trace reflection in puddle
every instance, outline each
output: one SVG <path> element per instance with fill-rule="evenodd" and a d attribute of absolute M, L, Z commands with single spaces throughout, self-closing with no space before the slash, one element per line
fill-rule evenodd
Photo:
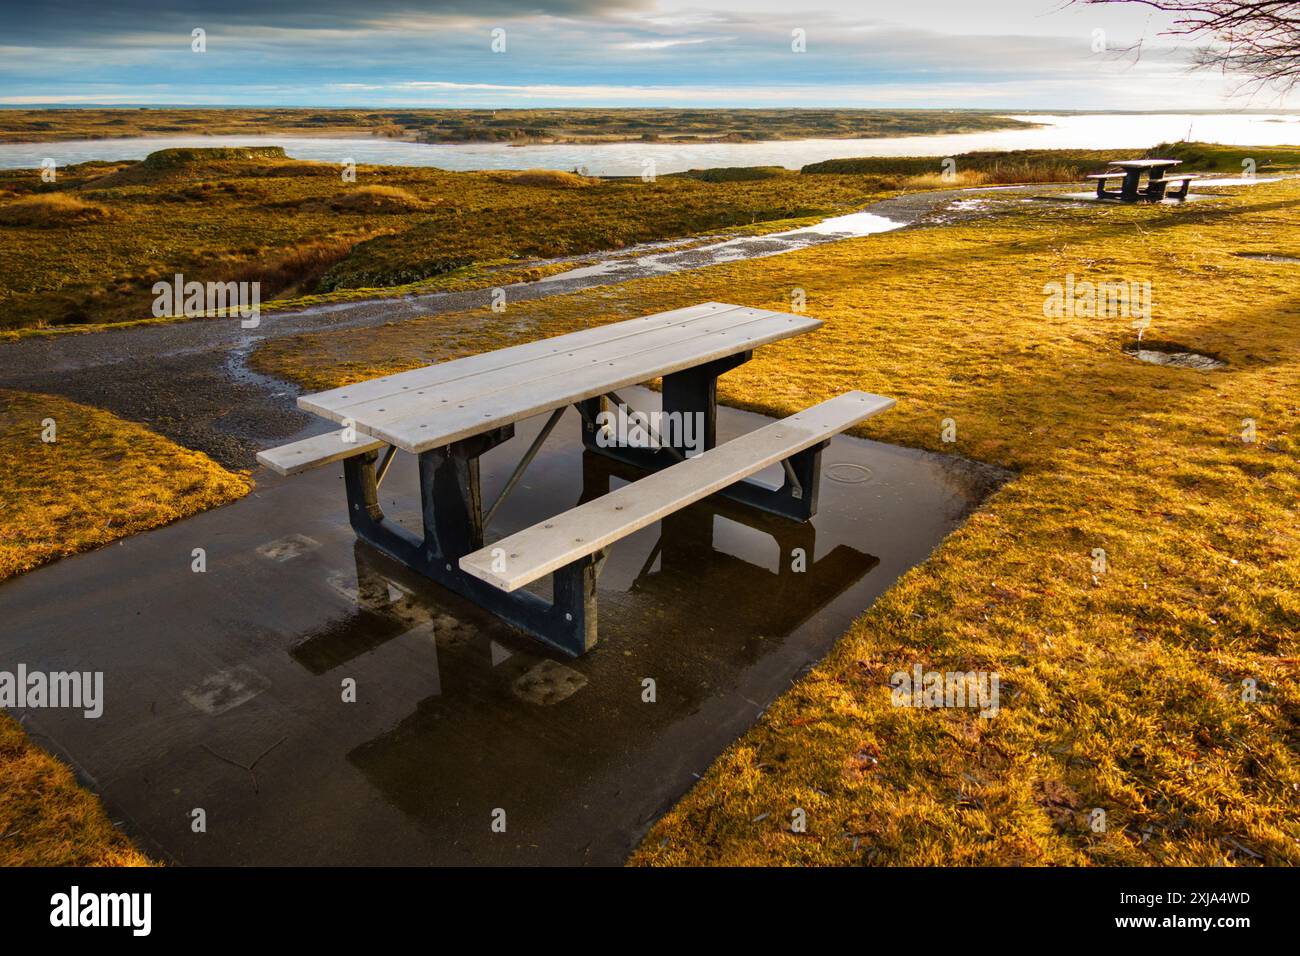
<path fill-rule="evenodd" d="M 656 815 L 805 668 L 822 657 L 856 615 L 1005 479 L 1005 474 L 975 463 L 841 438 L 821 489 L 821 510 L 813 522 L 801 524 L 711 498 L 650 526 L 612 547 L 598 585 L 600 642 L 577 660 L 557 660 L 541 645 L 358 542 L 354 548 L 355 586 L 345 572 L 329 584 L 352 605 L 290 648 L 292 659 L 312 674 L 338 679 L 389 643 L 427 640 L 438 673 L 428 692 L 389 728 L 347 751 L 347 762 L 430 839 L 477 863 L 527 860 L 618 861 Z M 562 451 L 541 454 L 526 478 L 529 492 L 510 499 L 489 541 L 636 479 L 640 473 L 561 439 Z M 510 829 L 547 848 L 537 857 L 465 820 L 486 819 L 496 809 L 506 810 Z M 485 498 L 513 467 L 513 456 L 494 451 L 483 459 Z M 729 414 L 731 431 L 747 431 L 762 418 L 746 424 Z M 384 486 L 396 507 L 410 494 Z M 526 443 L 531 423 L 516 436 Z"/>
<path fill-rule="evenodd" d="M 675 514 L 611 552 L 600 582 L 600 644 L 581 659 L 557 662 L 541 647 L 463 604 L 473 619 L 469 640 L 455 641 L 436 626 L 441 692 L 419 702 L 412 714 L 389 732 L 355 749 L 348 757 L 395 806 L 435 829 L 452 806 L 509 806 L 514 823 L 539 832 L 553 827 L 577 796 L 569 785 L 614 771 L 666 730 L 726 695 L 815 615 L 870 573 L 880 559 L 839 541 L 819 549 L 817 528 L 711 500 Z M 635 471 L 586 453 L 581 500 L 607 493 L 614 482 L 635 478 Z M 385 570 L 401 573 L 384 559 L 357 548 L 359 590 L 380 594 L 385 588 Z M 367 644 L 398 636 L 398 622 L 378 626 L 359 614 L 350 623 L 368 630 Z M 311 661 L 322 660 L 322 646 L 342 641 L 341 633 L 313 636 Z M 488 643 L 508 643 L 516 653 L 494 662 Z M 760 707 L 745 704 L 750 720 Z M 302 644 L 293 653 L 304 660 Z"/>
<path fill-rule="evenodd" d="M 818 516 L 802 525 L 721 502 L 703 501 L 614 545 L 599 581 L 600 643 L 582 659 L 562 661 L 477 608 L 357 542 L 344 510 L 340 475 L 323 468 L 291 482 L 270 482 L 238 503 L 5 584 L 7 605 L 32 652 L 73 669 L 110 671 L 144 705 L 107 708 L 99 721 L 51 709 L 36 717 L 44 739 L 71 755 L 157 858 L 197 865 L 618 863 L 657 817 L 902 575 L 925 559 L 1008 475 L 996 469 L 945 456 L 840 436 L 825 451 L 832 475 L 871 474 L 869 482 L 822 481 Z M 570 411 L 555 430 L 489 528 L 489 540 L 499 539 L 635 477 L 602 458 L 585 461 L 577 414 Z M 494 500 L 547 416 L 517 424 L 515 438 L 481 459 L 484 500 Z M 385 509 L 418 522 L 419 473 L 413 458 L 400 455 L 381 489 Z M 175 555 L 191 549 L 198 528 L 212 547 L 207 575 L 185 575 L 185 588 L 152 587 L 177 572 Z M 769 419 L 720 407 L 719 438 L 724 441 L 769 423 Z M 130 598 L 93 582 L 121 579 L 123 565 L 150 588 Z M 199 798 L 220 826 L 196 835 L 187 816 Z M 639 409 L 659 408 L 659 394 L 630 388 L 624 396 Z M 489 823 L 498 808 L 508 817 L 507 832 L 494 834 Z M 257 763 L 255 787 L 245 767 Z"/>

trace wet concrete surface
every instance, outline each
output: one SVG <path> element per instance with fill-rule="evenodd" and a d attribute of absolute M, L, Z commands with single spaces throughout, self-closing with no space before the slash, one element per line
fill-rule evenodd
<path fill-rule="evenodd" d="M 103 671 L 104 716 L 87 720 L 78 709 L 15 711 L 35 740 L 65 757 L 146 850 L 182 864 L 593 864 L 621 862 L 652 822 L 902 573 L 924 559 L 1006 475 L 988 466 L 841 436 L 826 451 L 818 517 L 804 526 L 710 499 L 615 544 L 599 581 L 599 644 L 580 660 L 563 659 L 356 541 L 347 523 L 338 463 L 289 480 L 259 473 L 259 490 L 239 502 L 0 584 L 0 669 Z M 629 474 L 581 451 L 576 414 L 571 409 L 488 530 L 494 540 L 624 482 Z M 412 527 L 419 523 L 414 460 L 403 454 L 380 489 L 386 512 Z M 543 419 L 520 424 L 515 438 L 482 458 L 485 501 L 492 501 Z M 720 439 L 751 430 L 768 420 L 722 408 Z M 640 409 L 658 408 L 656 394 L 638 388 L 624 396 Z M 193 548 L 206 549 L 206 573 L 191 570 Z M 206 833 L 192 831 L 194 809 L 206 814 Z M 491 829 L 497 810 L 505 811 L 506 832 Z M 343 702 L 348 680 L 355 681 L 356 702 Z M 655 701 L 645 701 L 646 679 L 654 680 Z M 774 821 L 790 808 L 771 807 Z"/>
<path fill-rule="evenodd" d="M 245 330 L 236 320 L 196 320 L 99 332 L 27 338 L 0 344 L 0 387 L 59 394 L 144 424 L 187 447 L 206 452 L 228 468 L 253 467 L 256 450 L 284 440 L 309 423 L 293 404 L 299 391 L 290 384 L 252 373 L 245 359 L 261 342 L 283 336 L 331 329 L 364 328 L 417 317 L 491 306 L 491 289 L 477 290 L 331 304 L 294 312 L 262 314 L 258 328 Z M 710 251 L 696 249 L 661 255 L 611 257 L 609 265 L 578 269 L 574 274 L 508 286 L 507 301 L 515 303 L 653 275 L 702 268 L 720 262 L 777 254 L 862 233 L 863 225 L 859 219 L 842 226 L 847 232 L 818 233 L 818 226 L 772 238 L 757 237 L 713 244 Z M 950 209 L 954 201 L 973 195 L 1041 191 L 1042 187 L 993 187 L 905 194 L 877 202 L 848 217 L 835 217 L 830 224 L 857 217 L 877 217 L 907 226 L 933 225 L 993 213 Z M 599 255 L 574 258 L 589 261 Z"/>

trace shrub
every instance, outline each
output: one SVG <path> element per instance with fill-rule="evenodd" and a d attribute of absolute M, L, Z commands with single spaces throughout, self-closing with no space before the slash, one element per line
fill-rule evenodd
<path fill-rule="evenodd" d="M 728 167 L 691 170 L 678 174 L 682 177 L 705 182 L 745 182 L 771 179 L 794 175 L 792 171 L 782 167 L 764 166 L 755 167 Z"/>
<path fill-rule="evenodd" d="M 365 186 L 350 190 L 330 203 L 331 207 L 339 211 L 370 213 L 399 213 L 415 211 L 426 208 L 427 204 L 418 197 L 401 188 L 388 186 Z"/>
<path fill-rule="evenodd" d="M 101 222 L 110 218 L 110 212 L 102 206 L 84 202 L 78 198 L 61 193 L 50 193 L 37 195 L 0 205 L 0 224 L 14 226 L 56 227 Z"/>
<path fill-rule="evenodd" d="M 596 184 L 599 180 L 564 171 L 539 169 L 532 169 L 503 175 L 497 179 L 508 184 L 546 188 L 581 188 Z"/>

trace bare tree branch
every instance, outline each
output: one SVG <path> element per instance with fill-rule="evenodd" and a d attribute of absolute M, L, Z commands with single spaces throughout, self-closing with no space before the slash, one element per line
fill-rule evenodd
<path fill-rule="evenodd" d="M 1170 0 L 1071 0 L 1075 3 L 1090 5 L 1122 3 L 1140 5 L 1174 16 L 1173 22 L 1161 35 L 1209 41 L 1197 51 L 1196 64 L 1202 68 L 1211 68 L 1246 77 L 1246 85 L 1255 89 L 1270 88 L 1286 93 L 1300 83 L 1300 3 L 1265 0 L 1242 2 L 1235 0 L 1202 0 L 1198 2 L 1174 2 Z"/>

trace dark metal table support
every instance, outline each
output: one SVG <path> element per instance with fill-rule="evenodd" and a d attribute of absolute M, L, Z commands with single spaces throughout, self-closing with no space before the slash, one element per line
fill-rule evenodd
<path fill-rule="evenodd" d="M 603 550 L 554 571 L 551 602 L 523 589 L 508 593 L 459 569 L 459 558 L 484 548 L 485 515 L 481 493 L 479 458 L 515 435 L 513 424 L 422 453 L 418 457 L 423 528 L 419 536 L 386 517 L 378 501 L 378 485 L 392 458 L 391 452 L 379 466 L 377 449 L 343 460 L 350 523 L 360 540 L 564 653 L 578 657 L 596 643 L 596 581 L 604 561 Z M 663 376 L 663 411 L 691 418 L 697 445 L 686 449 L 681 428 L 673 435 L 682 445 L 646 448 L 601 443 L 597 416 L 608 408 L 608 398 L 600 397 L 576 403 L 583 421 L 583 443 L 589 451 L 642 471 L 657 471 L 681 460 L 686 451 L 705 451 L 717 446 L 717 377 L 753 358 L 751 350 Z M 822 450 L 830 443 L 826 440 L 783 461 L 784 482 L 776 489 L 749 478 L 716 493 L 720 497 L 762 511 L 805 523 L 816 513 Z M 497 505 L 504 498 L 561 416 L 563 409 L 555 411 L 511 478 Z M 496 511 L 495 504 L 486 514 L 489 519 Z"/>
<path fill-rule="evenodd" d="M 577 656 L 589 650 L 596 642 L 596 579 L 603 561 L 603 552 L 588 556 L 554 572 L 553 599 L 549 602 L 525 590 L 507 593 L 460 570 L 458 559 L 483 547 L 483 511 L 480 484 L 479 457 L 515 435 L 512 425 L 419 454 L 420 495 L 423 517 L 423 534 L 418 536 L 385 517 L 378 500 L 376 475 L 377 451 L 370 451 L 343 461 L 350 522 L 358 537 L 377 549 L 566 654 Z"/>
<path fill-rule="evenodd" d="M 781 486 L 773 488 L 753 479 L 746 479 L 717 492 L 716 496 L 797 521 L 807 521 L 816 513 L 822 449 L 830 442 L 824 442 L 790 457 Z M 664 376 L 663 381 L 663 412 L 697 416 L 699 443 L 696 448 L 677 447 L 678 452 L 709 450 L 717 445 L 717 377 L 750 360 L 752 350 Z M 675 464 L 682 457 L 668 448 L 644 448 L 602 443 L 597 415 L 610 409 L 608 398 L 600 397 L 577 403 L 583 419 L 583 443 L 589 451 L 635 467 L 643 471 L 656 471 Z"/>

